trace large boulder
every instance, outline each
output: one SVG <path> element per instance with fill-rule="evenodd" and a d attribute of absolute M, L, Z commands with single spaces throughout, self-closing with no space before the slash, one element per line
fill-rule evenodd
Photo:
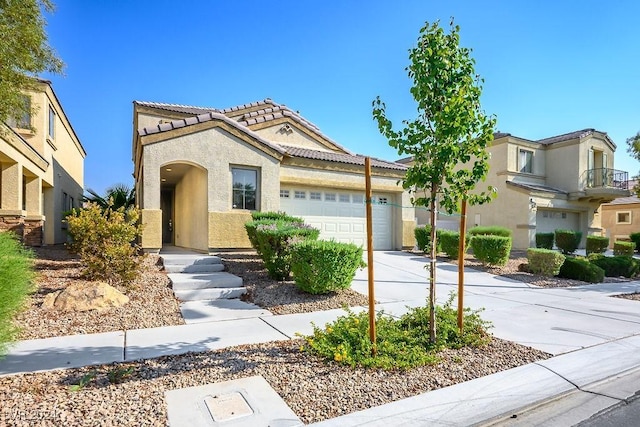
<path fill-rule="evenodd" d="M 46 295 L 43 302 L 43 308 L 55 309 L 65 311 L 75 311 L 104 310 L 109 308 L 122 306 L 128 302 L 129 298 L 115 288 L 103 282 L 94 282 L 90 283 L 80 283 L 72 284 L 62 291 L 54 292 Z"/>

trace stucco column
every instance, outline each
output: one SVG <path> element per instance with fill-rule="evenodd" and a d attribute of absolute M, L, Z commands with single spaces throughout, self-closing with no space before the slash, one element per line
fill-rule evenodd
<path fill-rule="evenodd" d="M 27 179 L 26 186 L 26 195 L 23 196 L 26 197 L 26 207 L 27 215 L 34 216 L 42 215 L 41 198 L 42 189 L 41 188 L 41 178 L 37 177 L 23 177 L 23 179 Z"/>
<path fill-rule="evenodd" d="M 0 209 L 4 211 L 10 211 L 14 212 L 22 210 L 20 194 L 21 196 L 22 189 L 22 180 L 21 167 L 19 163 L 1 163 L 1 192 L 1 204 Z"/>
<path fill-rule="evenodd" d="M 145 165 L 143 173 L 143 184 L 144 188 L 141 209 L 158 210 L 161 208 L 160 203 L 160 188 L 161 184 L 160 179 L 160 167 L 150 161 L 151 164 Z"/>

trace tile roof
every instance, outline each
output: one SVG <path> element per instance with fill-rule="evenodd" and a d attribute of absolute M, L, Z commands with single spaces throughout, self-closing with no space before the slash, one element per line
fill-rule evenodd
<path fill-rule="evenodd" d="M 526 189 L 532 191 L 538 191 L 558 194 L 567 195 L 569 194 L 566 191 L 552 187 L 542 185 L 527 183 L 515 182 L 511 181 L 507 181 L 507 184 Z"/>
<path fill-rule="evenodd" d="M 364 165 L 365 161 L 365 156 L 323 151 L 284 145 L 280 144 L 281 147 L 285 149 L 287 154 L 293 157 L 297 157 L 302 158 L 348 164 L 359 165 Z M 371 158 L 371 166 L 380 168 L 404 171 L 408 168 L 401 164 L 386 161 L 374 158 Z"/>
<path fill-rule="evenodd" d="M 596 132 L 604 134 L 608 138 L 607 134 L 592 128 L 589 128 L 580 130 L 563 134 L 542 139 L 535 141 L 545 145 L 546 145 L 578 138 L 583 138 L 588 136 Z"/>
<path fill-rule="evenodd" d="M 220 120 L 249 135 L 256 140 L 281 154 L 285 154 L 285 150 L 281 147 L 265 139 L 250 129 L 242 125 L 223 114 L 216 112 L 209 112 L 207 113 L 176 120 L 166 123 L 161 123 L 151 127 L 146 127 L 138 130 L 140 136 L 146 136 L 184 127 L 200 123 L 208 122 L 214 120 Z"/>
<path fill-rule="evenodd" d="M 614 205 L 629 204 L 633 204 L 640 203 L 640 198 L 637 197 L 639 196 L 634 195 L 633 196 L 617 198 L 612 201 L 608 203 L 602 204 L 605 206 Z"/>
<path fill-rule="evenodd" d="M 134 101 L 134 103 L 143 106 L 175 112 L 186 114 L 190 114 L 195 115 L 203 114 L 209 112 L 220 112 L 220 110 L 214 108 L 191 106 L 187 105 L 173 104 L 152 102 L 140 101 Z"/>

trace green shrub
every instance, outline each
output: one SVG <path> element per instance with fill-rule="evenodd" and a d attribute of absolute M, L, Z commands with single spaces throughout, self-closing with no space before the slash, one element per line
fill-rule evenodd
<path fill-rule="evenodd" d="M 25 306 L 28 294 L 33 290 L 35 277 L 33 269 L 33 256 L 32 252 L 24 248 L 15 235 L 9 232 L 0 232 L 0 355 L 4 355 L 7 350 L 7 346 L 17 338 L 19 330 L 13 323 L 14 318 Z"/>
<path fill-rule="evenodd" d="M 610 277 L 618 277 L 623 276 L 628 278 L 635 277 L 640 270 L 640 261 L 634 258 L 627 256 L 617 256 L 609 257 L 598 254 L 589 256 L 589 262 L 598 266 L 604 270 L 605 276 Z"/>
<path fill-rule="evenodd" d="M 550 277 L 558 275 L 562 266 L 565 261 L 565 256 L 557 251 L 541 248 L 530 248 L 527 250 L 528 268 L 531 273 Z"/>
<path fill-rule="evenodd" d="M 496 235 L 480 235 L 475 235 L 470 238 L 470 245 L 473 251 L 474 257 L 486 265 L 504 266 L 508 262 L 512 245 L 512 241 L 511 237 L 508 237 Z"/>
<path fill-rule="evenodd" d="M 578 231 L 564 230 L 559 229 L 555 231 L 555 241 L 556 245 L 565 255 L 574 253 L 578 247 L 580 243 L 582 236 L 582 232 Z"/>
<path fill-rule="evenodd" d="M 603 281 L 604 277 L 604 270 L 596 265 L 591 263 L 587 259 L 581 258 L 567 257 L 559 271 L 559 277 L 584 281 L 591 283 L 598 283 Z"/>
<path fill-rule="evenodd" d="M 436 316 L 437 342 L 432 344 L 429 340 L 429 312 L 427 307 L 413 308 L 398 320 L 379 311 L 376 317 L 377 340 L 376 357 L 372 356 L 373 347 L 369 337 L 369 322 L 367 310 L 356 314 L 347 309 L 347 314 L 321 328 L 314 325 L 313 335 L 305 337 L 306 343 L 302 349 L 332 361 L 354 367 L 358 366 L 363 367 L 389 369 L 406 369 L 438 362 L 438 351 L 445 348 L 480 347 L 490 343 L 491 337 L 487 331 L 491 324 L 481 319 L 478 311 L 473 311 L 468 308 L 464 308 L 464 330 L 460 335 L 457 325 L 457 310 L 452 307 L 453 296 L 452 294 L 443 307 L 436 306 Z"/>
<path fill-rule="evenodd" d="M 129 208 L 126 212 L 124 206 L 114 211 L 110 208 L 103 209 L 95 203 L 88 203 L 85 209 L 75 209 L 71 215 L 67 216 L 68 232 L 72 238 L 72 242 L 68 244 L 70 250 L 79 255 L 84 265 L 84 275 L 91 280 L 100 280 L 112 283 L 129 284 L 138 276 L 141 258 L 138 254 L 140 248 L 134 243 L 141 235 L 142 227 L 138 222 L 140 211 L 136 208 Z"/>
<path fill-rule="evenodd" d="M 635 244 L 636 251 L 640 251 L 640 232 L 635 232 L 637 233 L 631 233 L 629 236 L 630 240 Z"/>
<path fill-rule="evenodd" d="M 609 245 L 609 238 L 604 236 L 590 235 L 586 238 L 586 255 L 604 253 L 607 249 Z"/>
<path fill-rule="evenodd" d="M 536 248 L 548 249 L 549 250 L 553 249 L 554 241 L 554 233 L 536 233 L 535 237 L 536 243 Z"/>
<path fill-rule="evenodd" d="M 454 259 L 458 259 L 459 253 L 459 237 L 460 235 L 458 231 L 446 230 L 440 230 L 438 237 L 440 244 L 438 245 L 441 249 L 449 258 Z"/>
<path fill-rule="evenodd" d="M 296 244 L 291 247 L 291 270 L 296 286 L 306 292 L 313 294 L 325 294 L 333 291 L 350 288 L 357 269 L 366 266 L 362 259 L 363 248 L 354 244 L 326 241 L 307 240 Z"/>
<path fill-rule="evenodd" d="M 277 280 L 285 280 L 289 278 L 291 269 L 291 260 L 290 247 L 297 242 L 308 239 L 316 240 L 319 235 L 319 230 L 302 223 L 294 223 L 280 220 L 275 222 L 257 225 L 255 230 L 256 236 L 256 249 L 263 261 L 270 277 Z"/>
<path fill-rule="evenodd" d="M 629 256 L 629 257 L 633 256 L 635 249 L 635 243 L 631 242 L 621 241 L 614 241 L 613 251 L 614 255 L 619 256 Z"/>
<path fill-rule="evenodd" d="M 425 253 L 430 255 L 431 249 L 431 225 L 427 224 L 427 225 L 415 228 L 414 233 L 416 240 L 417 247 Z M 436 230 L 438 243 L 436 250 L 436 252 L 441 252 L 439 238 L 441 230 Z"/>
<path fill-rule="evenodd" d="M 289 215 L 284 212 L 276 212 L 270 211 L 266 212 L 256 211 L 251 211 L 252 220 L 256 221 L 263 220 L 269 220 L 276 221 L 281 220 L 291 222 L 304 223 L 303 219 L 298 217 L 294 217 Z"/>
<path fill-rule="evenodd" d="M 469 236 L 482 235 L 489 235 L 507 237 L 512 237 L 512 231 L 507 228 L 499 226 L 478 226 L 471 228 L 468 232 Z"/>

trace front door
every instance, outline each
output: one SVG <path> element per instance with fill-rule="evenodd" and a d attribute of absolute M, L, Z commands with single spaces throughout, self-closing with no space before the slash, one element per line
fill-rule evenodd
<path fill-rule="evenodd" d="M 162 239 L 163 245 L 174 245 L 174 234 L 173 230 L 175 229 L 174 222 L 173 211 L 174 193 L 173 189 L 161 189 L 162 229 Z"/>

